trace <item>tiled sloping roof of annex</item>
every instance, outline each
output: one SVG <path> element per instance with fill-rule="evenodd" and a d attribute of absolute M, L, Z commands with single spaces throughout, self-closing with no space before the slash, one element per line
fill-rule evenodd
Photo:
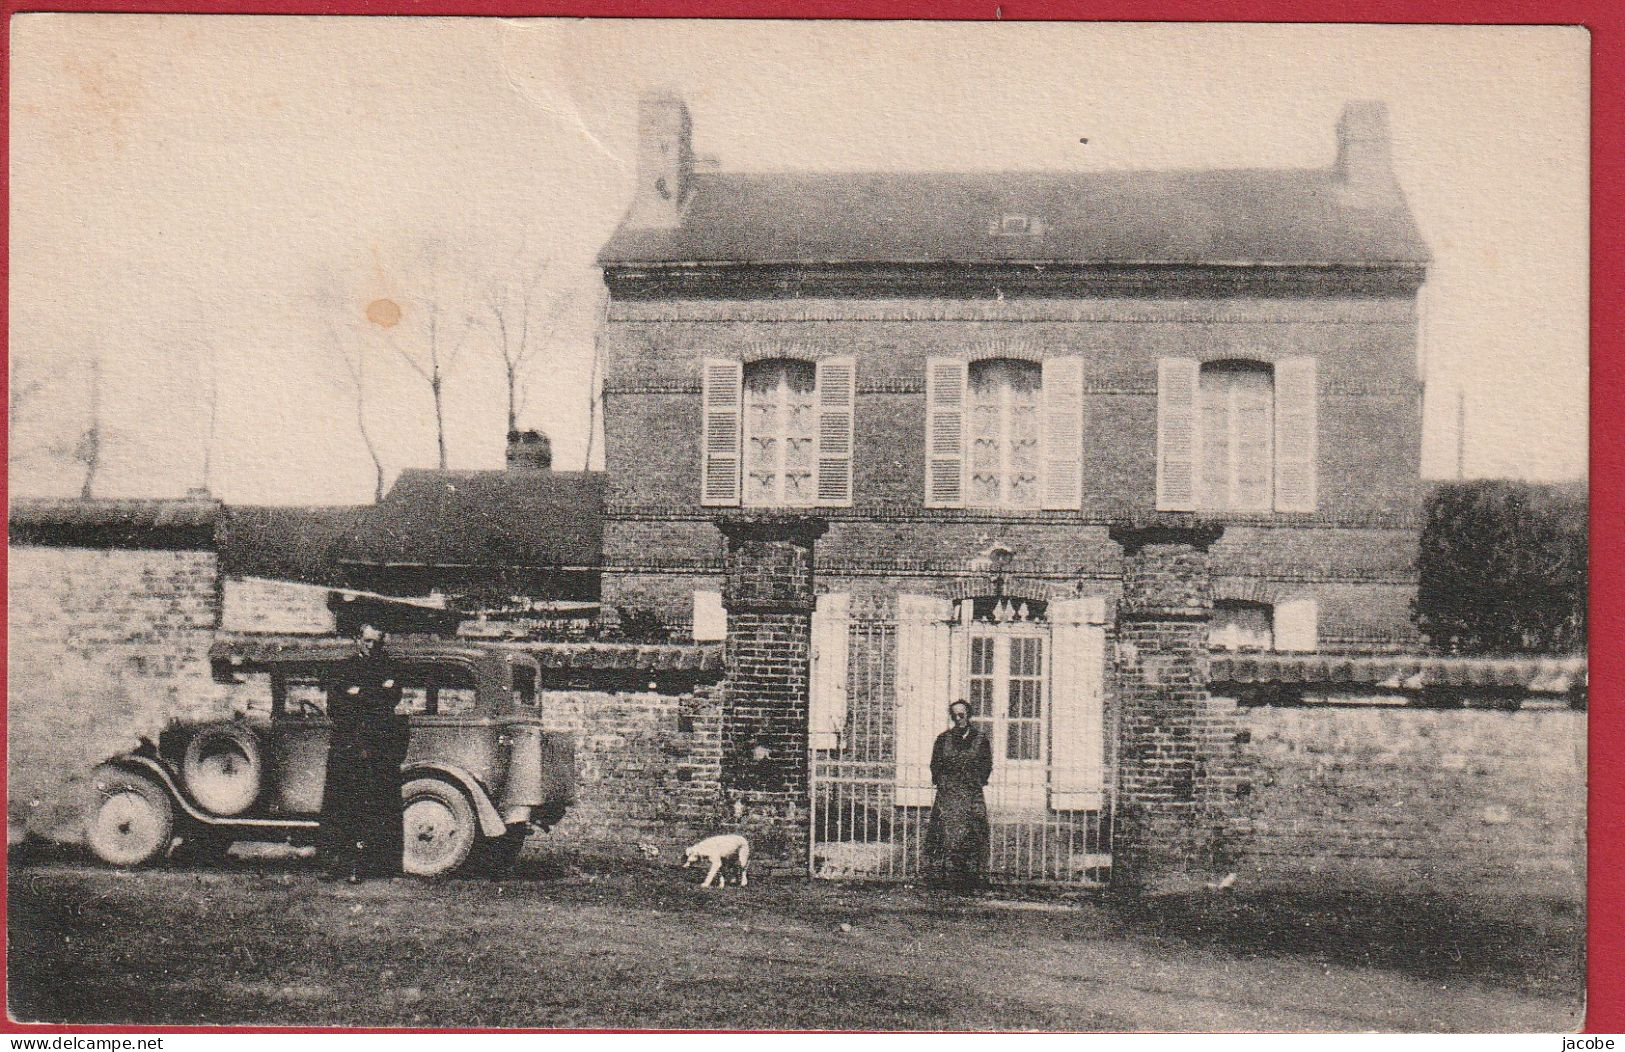
<path fill-rule="evenodd" d="M 623 223 L 598 257 L 601 265 L 700 263 L 967 263 L 1017 261 L 1095 264 L 1423 264 L 1430 258 L 1401 195 L 1385 195 L 1375 205 L 1354 202 L 1331 170 L 1171 170 L 1061 173 L 696 173 L 682 221 L 675 229 L 634 229 Z M 1012 214 L 1043 224 L 1039 235 L 994 234 L 989 226 Z"/>
<path fill-rule="evenodd" d="M 603 472 L 558 472 L 537 470 L 447 471 L 414 469 L 403 471 L 383 500 L 365 514 L 340 553 L 344 562 L 457 567 L 593 567 L 601 563 L 604 478 Z"/>

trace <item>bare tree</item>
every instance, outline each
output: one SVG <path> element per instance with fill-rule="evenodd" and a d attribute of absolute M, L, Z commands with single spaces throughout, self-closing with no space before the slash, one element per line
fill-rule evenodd
<path fill-rule="evenodd" d="M 543 260 L 526 272 L 491 281 L 486 291 L 486 307 L 491 317 L 495 335 L 494 348 L 503 370 L 507 397 L 507 431 L 512 433 L 518 430 L 518 419 L 526 404 L 529 387 L 528 370 L 537 353 L 547 346 L 573 297 L 570 289 L 561 286 L 541 291 L 544 280 L 553 270 L 552 263 Z"/>
<path fill-rule="evenodd" d="M 367 422 L 367 356 L 365 347 L 358 343 L 352 348 L 340 336 L 337 327 L 330 322 L 329 327 L 333 357 L 340 366 L 354 408 L 356 425 L 364 447 L 373 465 L 375 479 L 374 496 L 375 503 L 382 500 L 384 492 L 385 469 Z"/>
<path fill-rule="evenodd" d="M 88 383 L 88 424 L 81 430 L 64 434 L 52 426 L 54 415 L 35 413 L 36 405 L 54 399 L 52 382 L 26 356 L 14 355 L 9 364 L 8 405 L 8 461 L 15 466 L 55 465 L 59 467 L 75 463 L 83 465 L 85 473 L 81 481 L 80 496 L 87 498 L 92 495 L 107 435 L 101 419 L 99 360 L 92 358 L 83 364 Z M 67 368 L 52 374 L 70 383 L 78 369 L 70 362 Z"/>
<path fill-rule="evenodd" d="M 74 458 L 84 464 L 85 470 L 80 495 L 82 499 L 90 499 L 93 495 L 94 484 L 101 461 L 103 439 L 101 417 L 101 371 L 99 358 L 93 358 L 90 362 L 90 413 L 88 427 L 82 434 L 74 450 Z"/>
<path fill-rule="evenodd" d="M 447 457 L 444 394 L 445 382 L 461 355 L 474 320 L 471 311 L 450 308 L 442 300 L 442 278 L 438 253 L 434 245 L 422 249 L 418 266 L 423 273 L 427 288 L 420 301 L 424 320 L 421 328 L 409 325 L 405 334 L 398 334 L 399 324 L 385 326 L 387 338 L 399 357 L 429 388 L 433 404 L 439 469 L 447 469 Z"/>

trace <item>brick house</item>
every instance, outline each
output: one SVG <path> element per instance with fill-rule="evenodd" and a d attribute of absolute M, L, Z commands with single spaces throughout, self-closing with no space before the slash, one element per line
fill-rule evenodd
<path fill-rule="evenodd" d="M 747 522 L 786 513 L 814 526 L 804 537 L 815 592 L 805 655 L 790 646 L 781 656 L 809 662 L 815 839 L 830 840 L 829 867 L 909 864 L 854 843 L 908 843 L 910 830 L 856 838 L 854 828 L 913 822 L 931 794 L 925 767 L 946 699 L 966 697 L 993 738 L 998 762 L 990 800 L 1014 832 L 1001 849 L 1033 873 L 1065 876 L 1104 853 L 1116 734 L 1110 657 L 1126 565 L 1115 530 L 1211 525 L 1212 648 L 1293 652 L 1399 649 L 1416 644 L 1409 616 L 1418 533 L 1421 388 L 1417 365 L 1416 298 L 1429 259 L 1390 167 L 1386 111 L 1380 103 L 1351 103 L 1336 125 L 1334 158 L 1327 169 L 1032 173 L 723 173 L 695 160 L 687 106 L 675 96 L 648 96 L 641 102 L 638 183 L 628 215 L 599 256 L 610 298 L 601 344 L 607 478 L 602 592 L 606 606 L 650 609 L 706 640 L 727 633 L 725 564 Z"/>

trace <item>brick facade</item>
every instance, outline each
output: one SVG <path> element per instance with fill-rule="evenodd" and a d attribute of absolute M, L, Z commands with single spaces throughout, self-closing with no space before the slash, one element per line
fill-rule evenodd
<path fill-rule="evenodd" d="M 701 424 L 699 368 L 703 356 L 748 358 L 773 345 L 815 357 L 852 356 L 857 372 L 852 506 L 809 510 L 831 523 L 820 549 L 820 573 L 831 586 L 860 591 L 922 567 L 935 577 L 953 577 L 994 538 L 1009 544 L 1026 573 L 1052 580 L 1084 580 L 1096 594 L 1114 594 L 1118 553 L 1105 536 L 1109 524 L 1149 515 L 1154 509 L 1157 361 L 1164 356 L 1272 361 L 1296 355 L 1314 356 L 1320 365 L 1318 501 L 1314 514 L 1269 513 L 1226 518 L 1231 530 L 1214 551 L 1215 573 L 1255 585 L 1270 601 L 1311 596 L 1319 601 L 1320 635 L 1333 646 L 1415 645 L 1410 616 L 1420 501 L 1420 387 L 1415 370 L 1415 300 L 1403 294 L 1352 299 L 1329 295 L 1288 299 L 1055 301 L 858 300 L 613 302 L 599 342 L 606 365 L 604 413 L 609 486 L 604 592 L 607 604 L 654 608 L 681 626 L 694 583 L 650 579 L 720 571 L 720 551 L 698 498 Z M 924 509 L 924 362 L 929 355 L 961 352 L 996 339 L 1023 344 L 1034 354 L 1085 354 L 1083 501 L 1076 513 Z"/>

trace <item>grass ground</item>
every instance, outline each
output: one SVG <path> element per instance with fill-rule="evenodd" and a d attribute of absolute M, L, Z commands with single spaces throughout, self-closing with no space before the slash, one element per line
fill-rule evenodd
<path fill-rule="evenodd" d="M 1551 1031 L 1580 1024 L 1583 910 L 1553 897 L 1490 904 L 1447 895 L 1298 890 L 1164 898 L 1133 906 L 1116 901 L 961 897 L 914 888 L 759 880 L 746 889 L 702 890 L 693 871 L 554 857 L 524 860 L 512 879 L 426 883 L 404 880 L 349 885 L 321 883 L 305 860 L 239 861 L 217 869 L 174 867 L 122 874 L 63 859 L 12 861 L 8 869 L 9 1009 L 14 1019 L 83 1022 L 486 1027 L 949 1030 Z"/>

